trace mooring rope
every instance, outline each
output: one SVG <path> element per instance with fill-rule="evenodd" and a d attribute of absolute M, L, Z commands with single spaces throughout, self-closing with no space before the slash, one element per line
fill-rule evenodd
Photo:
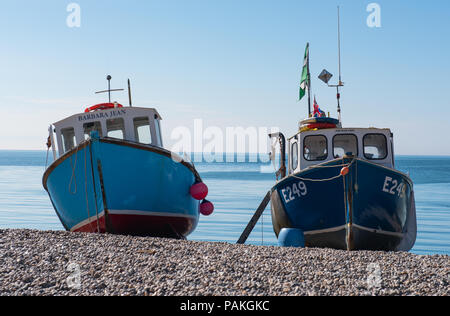
<path fill-rule="evenodd" d="M 324 179 L 315 179 L 305 178 L 294 175 L 291 176 L 302 181 L 317 182 L 321 182 L 332 181 L 341 177 L 343 177 L 342 173 L 338 175 L 330 178 Z M 350 163 L 346 164 L 335 165 L 317 166 L 312 166 L 312 168 L 324 168 L 341 167 L 345 167 L 349 168 L 355 163 L 356 159 L 354 157 L 353 159 Z"/>
<path fill-rule="evenodd" d="M 87 185 L 87 161 L 86 159 L 87 145 L 84 149 L 84 165 L 85 189 L 85 198 L 87 211 L 89 223 L 89 225 L 92 231 L 92 221 L 90 221 L 90 213 L 88 196 Z"/>
<path fill-rule="evenodd" d="M 264 246 L 264 210 L 261 216 L 261 226 L 262 226 L 261 230 L 262 246 Z"/>
<path fill-rule="evenodd" d="M 70 157 L 70 164 L 72 169 L 72 173 L 71 178 L 69 184 L 69 192 L 73 195 L 75 195 L 77 192 L 77 184 L 75 172 L 77 164 L 79 146 L 77 146 L 77 148 L 75 152 L 75 162 L 73 166 L 72 161 L 72 154 Z M 72 183 L 75 178 L 75 191 L 72 192 L 71 187 L 72 187 Z"/>

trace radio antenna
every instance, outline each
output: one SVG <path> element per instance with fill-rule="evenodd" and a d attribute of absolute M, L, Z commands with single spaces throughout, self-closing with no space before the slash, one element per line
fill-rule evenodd
<path fill-rule="evenodd" d="M 338 56 L 339 76 L 339 81 L 337 87 L 336 85 L 337 91 L 337 99 L 338 107 L 337 105 L 338 118 L 341 123 L 341 115 L 340 98 L 340 94 L 339 87 L 343 86 L 341 74 L 341 54 L 340 35 L 340 8 L 338 5 L 337 9 L 338 21 Z"/>
<path fill-rule="evenodd" d="M 341 113 L 340 100 L 341 95 L 340 94 L 339 88 L 344 86 L 344 83 L 342 82 L 341 71 L 341 55 L 340 34 L 340 8 L 338 5 L 337 9 L 338 25 L 338 63 L 339 73 L 338 84 L 334 85 L 330 85 L 329 80 L 334 76 L 325 69 L 322 72 L 319 76 L 319 80 L 320 79 L 324 82 L 330 87 L 336 88 L 337 92 L 337 105 L 338 119 L 342 127 Z"/>
<path fill-rule="evenodd" d="M 339 83 L 341 83 L 341 54 L 340 37 L 340 8 L 338 5 L 337 9 L 338 15 L 338 51 L 339 75 Z"/>
<path fill-rule="evenodd" d="M 111 89 L 110 86 L 110 82 L 112 78 L 109 74 L 106 79 L 107 79 L 108 83 L 108 90 L 100 91 L 94 93 L 96 94 L 105 93 L 107 92 L 108 94 L 108 98 L 110 104 L 111 102 L 111 92 L 120 91 L 124 91 L 124 89 Z"/>
<path fill-rule="evenodd" d="M 132 103 L 131 90 L 131 86 L 130 79 L 128 79 L 128 92 L 129 102 L 129 106 L 132 107 Z"/>

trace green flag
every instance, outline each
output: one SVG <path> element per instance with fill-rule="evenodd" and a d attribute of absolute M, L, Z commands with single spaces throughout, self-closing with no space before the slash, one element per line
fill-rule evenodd
<path fill-rule="evenodd" d="M 299 100 L 300 100 L 305 96 L 307 86 L 309 90 L 310 84 L 308 76 L 309 72 L 308 66 L 309 68 L 309 43 L 307 43 L 306 49 L 305 51 L 304 64 L 301 79 L 299 96 Z"/>

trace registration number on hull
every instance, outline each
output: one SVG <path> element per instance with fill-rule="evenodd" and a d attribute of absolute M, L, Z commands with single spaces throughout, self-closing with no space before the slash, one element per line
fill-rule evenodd
<path fill-rule="evenodd" d="M 302 181 L 300 181 L 300 182 L 289 185 L 283 189 L 281 189 L 281 195 L 282 195 L 285 202 L 287 204 L 295 200 L 296 199 L 306 196 L 308 192 L 306 184 Z"/>
<path fill-rule="evenodd" d="M 406 190 L 406 184 L 401 181 L 399 181 L 388 176 L 386 176 L 384 184 L 382 190 L 383 192 L 388 193 L 392 195 L 396 195 L 400 197 L 404 197 Z"/>

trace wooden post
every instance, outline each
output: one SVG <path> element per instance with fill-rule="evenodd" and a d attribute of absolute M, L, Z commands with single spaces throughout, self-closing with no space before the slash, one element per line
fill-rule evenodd
<path fill-rule="evenodd" d="M 266 208 L 270 200 L 270 190 L 266 195 L 250 221 L 242 234 L 237 242 L 237 244 L 244 244 L 248 238 L 253 229 Z"/>

